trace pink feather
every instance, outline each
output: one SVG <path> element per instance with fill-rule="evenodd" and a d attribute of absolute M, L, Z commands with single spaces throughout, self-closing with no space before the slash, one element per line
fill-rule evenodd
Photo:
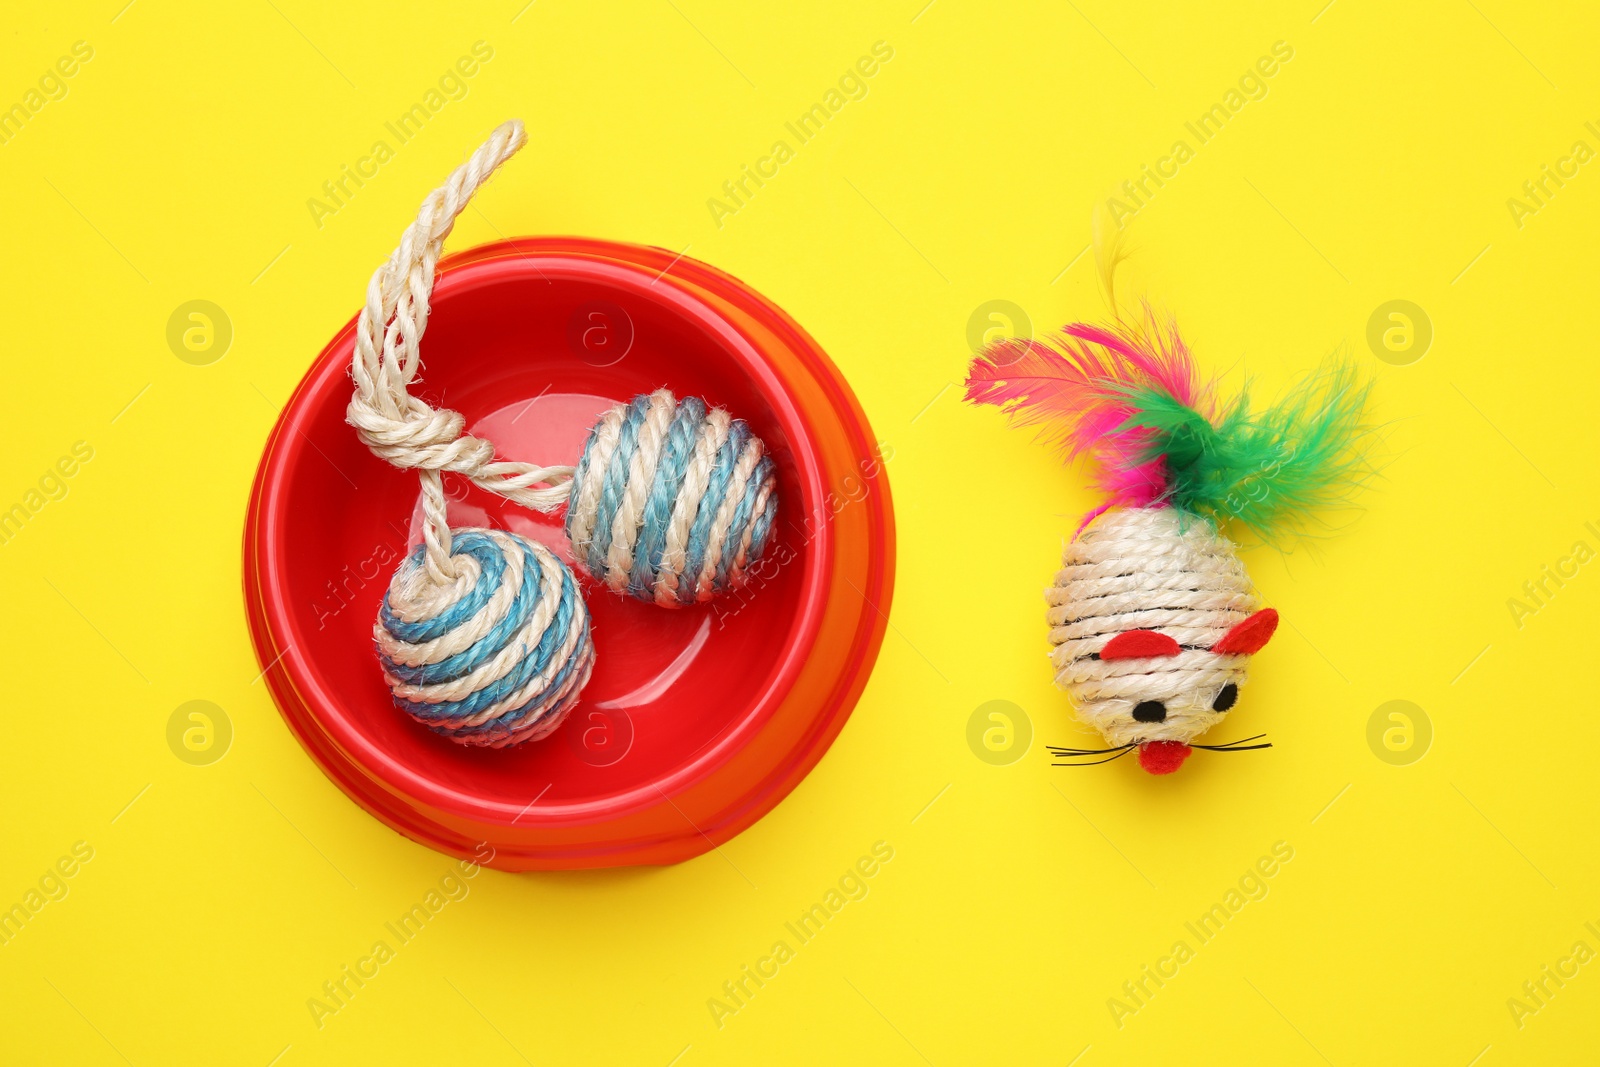
<path fill-rule="evenodd" d="M 1173 325 L 1160 326 L 1147 309 L 1143 322 L 1135 326 L 1070 324 L 1057 336 L 1040 341 L 1011 339 L 994 343 L 972 361 L 966 385 L 967 401 L 998 406 L 1019 425 L 1040 425 L 1042 438 L 1063 447 L 1071 458 L 1086 455 L 1096 464 L 1098 485 L 1109 495 L 1108 506 L 1148 506 L 1165 498 L 1168 488 L 1163 458 L 1140 463 L 1137 458 L 1149 440 L 1149 430 L 1117 430 L 1135 412 L 1122 390 L 1130 386 L 1155 388 L 1210 417 L 1213 404 L 1213 384 L 1201 382 L 1189 351 Z"/>

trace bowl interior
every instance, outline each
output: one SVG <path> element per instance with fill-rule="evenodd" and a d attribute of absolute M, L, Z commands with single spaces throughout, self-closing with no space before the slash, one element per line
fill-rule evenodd
<path fill-rule="evenodd" d="M 747 421 L 771 452 L 778 470 L 779 510 L 766 566 L 748 591 L 707 604 L 672 611 L 616 595 L 579 573 L 592 618 L 597 663 L 582 700 L 567 722 L 546 740 L 502 750 L 464 748 L 429 732 L 392 706 L 376 661 L 371 629 L 386 585 L 404 553 L 421 538 L 418 476 L 391 467 L 367 451 L 343 419 L 351 385 L 345 373 L 323 373 L 308 382 L 299 420 L 283 435 L 286 471 L 280 542 L 269 546 L 297 645 L 339 744 L 359 748 L 358 762 L 456 797 L 472 808 L 537 818 L 531 807 L 601 811 L 618 796 L 648 790 L 675 775 L 715 765 L 736 736 L 757 728 L 782 697 L 783 676 L 810 641 L 813 613 L 806 611 L 827 531 L 806 531 L 801 516 L 817 513 L 804 424 L 772 374 L 760 372 L 747 345 L 707 307 L 636 270 L 551 256 L 527 263 L 472 265 L 441 276 L 422 348 L 423 370 L 411 391 L 431 404 L 461 411 L 471 432 L 494 441 L 500 457 L 574 464 L 590 427 L 606 407 L 664 385 L 680 396 L 697 395 Z M 539 515 L 447 474 L 452 526 L 497 526 L 543 542 L 569 563 L 572 557 L 557 516 Z"/>

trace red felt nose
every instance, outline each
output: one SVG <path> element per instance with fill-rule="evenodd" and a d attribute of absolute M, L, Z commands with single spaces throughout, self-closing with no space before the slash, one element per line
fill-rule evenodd
<path fill-rule="evenodd" d="M 1151 741 L 1141 745 L 1138 752 L 1139 761 L 1144 770 L 1155 775 L 1169 774 L 1177 770 L 1192 752 L 1189 745 L 1174 741 Z"/>

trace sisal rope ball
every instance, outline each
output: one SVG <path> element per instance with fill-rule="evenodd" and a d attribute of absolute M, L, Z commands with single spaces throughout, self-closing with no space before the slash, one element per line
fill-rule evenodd
<path fill-rule="evenodd" d="M 399 567 L 384 598 L 375 630 L 383 672 L 398 707 L 429 729 L 463 745 L 498 747 L 541 738 L 556 728 L 577 701 L 595 662 L 588 615 L 571 572 L 543 546 L 505 531 L 462 529 L 453 532 L 451 555 L 457 573 L 448 583 L 438 583 L 428 571 L 422 544 Z"/>
<path fill-rule="evenodd" d="M 1221 654 L 1211 649 L 1259 608 L 1241 560 L 1208 519 L 1167 506 L 1107 509 L 1065 548 L 1062 569 L 1046 595 L 1056 681 L 1068 692 L 1081 718 L 1099 729 L 1110 745 L 1157 740 L 1188 743 L 1217 723 L 1226 711 L 1213 708 L 1226 685 L 1243 686 L 1250 656 Z M 1154 630 L 1177 641 L 1177 654 L 1100 659 L 1100 653 L 1117 634 Z M 1161 702 L 1166 712 L 1162 722 L 1135 719 L 1135 709 L 1145 701 Z"/>
<path fill-rule="evenodd" d="M 572 480 L 565 528 L 578 564 L 614 591 L 669 607 L 702 602 L 745 583 L 749 566 L 763 556 L 777 507 L 775 466 L 746 424 L 692 396 L 679 402 L 664 388 L 608 410 L 590 432 Z"/>
<path fill-rule="evenodd" d="M 527 142 L 523 125 L 515 121 L 502 125 L 425 201 L 394 252 L 371 278 L 357 325 L 347 420 L 372 452 L 398 468 L 418 470 L 422 492 L 422 539 L 392 580 L 375 629 L 383 671 L 398 707 L 429 728 L 461 744 L 499 747 L 542 737 L 558 726 L 588 681 L 594 660 L 588 613 L 571 571 L 544 547 L 502 531 L 450 528 L 442 475 L 451 471 L 489 492 L 547 514 L 568 505 L 566 528 L 577 564 L 612 590 L 666 606 L 689 605 L 743 585 L 770 538 L 777 503 L 774 463 L 745 423 L 695 397 L 678 402 L 665 388 L 617 406 L 599 418 L 575 468 L 497 459 L 493 442 L 468 434 L 461 413 L 427 404 L 407 390 L 420 369 L 420 347 L 442 244 L 479 185 Z"/>

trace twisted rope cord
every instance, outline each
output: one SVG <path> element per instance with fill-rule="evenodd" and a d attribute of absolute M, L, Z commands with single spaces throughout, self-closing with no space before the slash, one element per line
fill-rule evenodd
<path fill-rule="evenodd" d="M 358 322 L 351 371 L 355 387 L 346 418 L 371 451 L 397 467 L 418 469 L 423 491 L 425 560 L 428 574 L 439 585 L 452 585 L 462 574 L 463 563 L 452 554 L 442 471 L 463 474 L 481 488 L 547 513 L 566 503 L 573 467 L 496 460 L 493 443 L 466 433 L 464 416 L 452 410 L 432 407 L 407 392 L 419 369 L 419 346 L 430 312 L 429 299 L 443 242 L 476 191 L 497 168 L 526 144 L 526 131 L 519 120 L 503 123 L 439 188 L 430 193 L 388 260 L 373 273 Z"/>
<path fill-rule="evenodd" d="M 1230 545 L 1208 521 L 1165 507 L 1113 509 L 1098 518 L 1065 549 L 1062 569 L 1046 595 L 1057 683 L 1067 690 L 1081 718 L 1098 729 L 1111 745 L 1154 740 L 1190 741 L 1214 725 L 1223 713 L 1212 711 L 1212 702 L 1225 684 L 1244 684 L 1249 656 L 1215 654 L 1208 649 L 1258 607 L 1243 565 Z M 1154 630 L 1172 637 L 1184 650 L 1174 656 L 1101 661 L 1095 656 L 1117 634 L 1136 629 Z M 1167 718 L 1155 724 L 1133 720 L 1132 708 L 1147 699 L 1164 703 Z"/>

